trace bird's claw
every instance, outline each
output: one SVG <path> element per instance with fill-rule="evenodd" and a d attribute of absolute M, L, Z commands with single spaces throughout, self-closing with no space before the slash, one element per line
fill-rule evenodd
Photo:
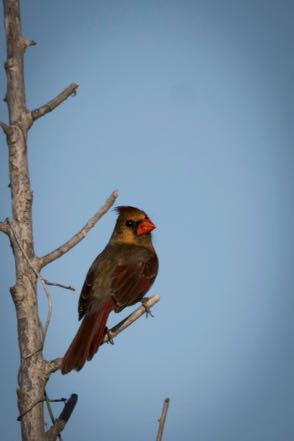
<path fill-rule="evenodd" d="M 152 313 L 150 308 L 146 303 L 148 302 L 149 298 L 146 297 L 141 300 L 141 303 L 143 307 L 145 310 L 146 314 L 146 318 L 148 318 L 149 314 L 153 319 L 154 317 L 153 313 Z"/>
<path fill-rule="evenodd" d="M 105 334 L 107 335 L 108 339 L 106 342 L 108 344 L 114 345 L 114 342 L 111 332 L 108 327 L 105 327 Z"/>

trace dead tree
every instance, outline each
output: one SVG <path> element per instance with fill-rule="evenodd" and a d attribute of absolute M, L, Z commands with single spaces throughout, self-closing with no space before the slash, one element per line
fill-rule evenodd
<path fill-rule="evenodd" d="M 79 232 L 58 248 L 41 257 L 36 256 L 34 249 L 34 242 L 32 226 L 32 208 L 33 196 L 30 182 L 27 152 L 27 133 L 35 121 L 53 110 L 76 91 L 78 84 L 73 83 L 47 103 L 33 110 L 27 110 L 25 95 L 23 62 L 25 50 L 36 43 L 32 40 L 24 38 L 21 31 L 21 22 L 19 6 L 19 0 L 3 0 L 6 38 L 7 42 L 7 59 L 5 65 L 7 80 L 7 91 L 5 99 L 8 109 L 9 123 L 0 122 L 7 139 L 12 211 L 11 216 L 0 223 L 0 230 L 8 236 L 14 254 L 16 274 L 15 284 L 10 289 L 16 312 L 20 357 L 17 396 L 22 437 L 22 441 L 52 441 L 57 438 L 68 420 L 77 401 L 77 395 L 73 394 L 66 402 L 63 410 L 55 421 L 51 411 L 52 426 L 46 432 L 44 422 L 44 403 L 47 399 L 45 387 L 50 375 L 60 368 L 61 358 L 50 361 L 44 360 L 43 349 L 46 333 L 50 320 L 51 300 L 46 281 L 41 276 L 41 269 L 63 255 L 80 242 L 112 205 L 117 197 L 117 192 L 113 192 L 104 204 Z M 37 297 L 37 283 L 39 279 L 48 297 L 48 316 L 44 326 L 40 324 Z M 145 312 L 145 307 L 140 307 L 126 319 L 113 328 L 110 337 L 115 336 Z M 146 305 L 151 307 L 159 300 L 159 296 L 153 296 Z"/>

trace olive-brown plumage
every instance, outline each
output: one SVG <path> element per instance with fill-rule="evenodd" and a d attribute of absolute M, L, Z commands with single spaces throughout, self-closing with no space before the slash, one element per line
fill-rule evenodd
<path fill-rule="evenodd" d="M 62 373 L 66 374 L 72 370 L 80 370 L 87 360 L 91 360 L 98 349 L 103 339 L 107 320 L 111 311 L 119 312 L 128 306 L 140 301 L 151 286 L 154 281 L 158 271 L 158 259 L 152 244 L 151 233 L 155 226 L 148 217 L 145 212 L 134 207 L 122 206 L 117 208 L 118 216 L 115 227 L 109 242 L 103 251 L 96 257 L 87 274 L 80 296 L 78 308 L 79 318 L 83 320 L 77 333 L 63 358 L 61 369 Z"/>

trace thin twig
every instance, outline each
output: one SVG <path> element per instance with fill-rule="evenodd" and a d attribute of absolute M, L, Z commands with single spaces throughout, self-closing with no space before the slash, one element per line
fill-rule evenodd
<path fill-rule="evenodd" d="M 158 433 L 157 434 L 156 441 L 161 441 L 162 439 L 164 428 L 166 418 L 169 406 L 170 399 L 168 398 L 166 398 L 163 403 L 162 412 L 160 417 L 158 421 L 159 421 Z"/>
<path fill-rule="evenodd" d="M 48 329 L 52 316 L 52 299 L 49 291 L 46 286 L 46 284 L 42 278 L 43 277 L 39 276 L 39 279 L 47 298 L 47 315 L 45 324 L 43 328 L 43 347 L 44 345 L 44 344 Z"/>
<path fill-rule="evenodd" d="M 42 342 L 44 347 L 44 343 L 49 325 L 51 320 L 52 314 L 52 299 L 49 291 L 44 280 L 38 271 L 32 263 L 24 249 L 16 232 L 12 224 L 8 219 L 7 222 L 15 238 L 16 242 L 23 254 L 29 265 L 37 277 L 39 279 L 44 291 L 46 295 L 48 307 L 46 321 L 44 326 L 41 325 L 42 331 L 43 340 Z"/>
<path fill-rule="evenodd" d="M 45 400 L 46 402 L 47 408 L 52 424 L 54 425 L 56 421 L 54 416 L 53 413 L 50 403 L 53 400 L 49 400 L 46 390 L 44 392 L 45 396 Z M 59 432 L 57 436 L 60 441 L 62 441 L 62 437 L 60 433 Z"/>
<path fill-rule="evenodd" d="M 76 394 L 72 394 L 68 400 L 67 400 L 65 405 L 63 409 L 58 418 L 58 419 L 63 421 L 66 423 L 69 419 L 75 407 L 78 400 L 78 395 Z"/>
<path fill-rule="evenodd" d="M 69 290 L 74 291 L 75 291 L 75 288 L 74 288 L 69 285 L 65 285 L 58 283 L 49 282 L 47 279 L 43 279 L 46 284 L 46 285 L 50 286 L 54 286 Z"/>
<path fill-rule="evenodd" d="M 33 121 L 37 120 L 38 119 L 48 113 L 52 111 L 69 97 L 75 93 L 77 88 L 80 86 L 76 83 L 72 83 L 59 94 L 47 103 L 31 111 L 31 116 Z"/>
<path fill-rule="evenodd" d="M 48 264 L 60 257 L 66 253 L 80 242 L 88 233 L 95 225 L 100 219 L 110 208 L 118 197 L 118 192 L 114 191 L 108 198 L 103 205 L 95 214 L 95 215 L 90 218 L 83 228 L 70 239 L 62 245 L 53 251 L 44 256 L 37 259 L 39 267 L 43 267 Z"/>

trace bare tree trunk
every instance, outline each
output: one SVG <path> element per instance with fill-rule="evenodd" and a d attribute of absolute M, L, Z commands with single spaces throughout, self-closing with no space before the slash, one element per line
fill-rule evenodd
<path fill-rule="evenodd" d="M 12 218 L 10 222 L 26 254 L 31 261 L 35 259 L 32 228 L 32 196 L 27 159 L 27 132 L 31 124 L 30 118 L 26 110 L 23 71 L 23 57 L 25 49 L 33 43 L 24 39 L 21 34 L 21 29 L 18 0 L 4 0 L 5 29 L 7 37 L 7 60 L 5 66 L 7 77 L 7 92 L 6 97 L 9 113 L 9 127 L 6 131 L 9 150 L 9 165 L 12 207 Z M 36 441 L 44 439 L 43 412 L 42 400 L 44 396 L 44 387 L 46 379 L 44 375 L 45 369 L 42 353 L 42 339 L 38 314 L 36 288 L 36 276 L 16 242 L 16 238 L 10 230 L 10 237 L 15 258 L 16 276 L 16 284 L 10 289 L 15 306 L 17 318 L 19 347 L 21 356 L 19 374 L 19 386 L 17 391 L 19 411 L 21 415 L 22 440 Z M 26 411 L 32 406 L 31 412 Z"/>
<path fill-rule="evenodd" d="M 42 354 L 44 335 L 38 313 L 37 296 L 37 281 L 39 268 L 41 267 L 40 260 L 35 256 L 32 225 L 32 201 L 33 197 L 30 184 L 27 156 L 27 135 L 28 131 L 35 120 L 52 110 L 74 92 L 78 85 L 73 84 L 47 104 L 30 112 L 26 110 L 23 64 L 24 53 L 27 47 L 34 45 L 34 41 L 28 40 L 22 37 L 19 4 L 19 0 L 3 0 L 4 8 L 5 29 L 7 42 L 7 59 L 5 66 L 7 77 L 7 88 L 6 99 L 9 115 L 9 125 L 0 121 L 0 125 L 6 135 L 9 154 L 9 168 L 12 210 L 12 218 L 0 223 L 0 230 L 9 236 L 15 260 L 16 282 L 10 291 L 15 305 L 17 320 L 20 361 L 17 395 L 22 437 L 22 441 L 33 441 L 54 440 L 65 425 L 71 413 L 76 402 L 76 396 L 72 396 L 65 406 L 64 410 L 48 432 L 44 431 L 43 403 L 45 399 L 45 385 L 51 373 L 60 367 L 58 361 L 48 362 L 44 360 Z"/>
<path fill-rule="evenodd" d="M 0 230 L 9 237 L 15 259 L 16 281 L 14 286 L 10 289 L 16 310 L 20 359 L 17 395 L 22 437 L 22 441 L 55 441 L 65 426 L 77 402 L 77 395 L 73 393 L 67 401 L 59 417 L 55 420 L 50 410 L 52 425 L 46 433 L 43 409 L 44 400 L 49 404 L 45 390 L 46 384 L 51 374 L 60 368 L 61 358 L 50 361 L 45 361 L 42 354 L 45 335 L 50 319 L 50 310 L 44 329 L 38 315 L 37 292 L 37 280 L 40 280 L 48 298 L 51 299 L 46 287 L 47 282 L 40 276 L 40 269 L 63 255 L 80 242 L 112 205 L 118 196 L 117 192 L 113 192 L 98 211 L 92 216 L 81 230 L 61 246 L 42 257 L 36 257 L 34 250 L 32 219 L 32 204 L 33 196 L 30 183 L 27 155 L 27 133 L 35 121 L 53 110 L 76 91 L 78 84 L 72 83 L 48 103 L 30 111 L 26 109 L 23 61 L 26 48 L 35 45 L 34 41 L 25 39 L 22 35 L 19 4 L 19 0 L 3 0 L 6 38 L 7 42 L 7 59 L 5 66 L 7 77 L 7 88 L 6 99 L 9 115 L 9 124 L 0 121 L 0 126 L 6 135 L 9 154 L 9 166 L 12 212 L 11 218 L 0 223 Z M 140 307 L 132 314 L 113 328 L 104 340 L 114 337 L 141 316 L 159 300 L 159 296 L 153 296 L 146 303 L 145 307 Z"/>

